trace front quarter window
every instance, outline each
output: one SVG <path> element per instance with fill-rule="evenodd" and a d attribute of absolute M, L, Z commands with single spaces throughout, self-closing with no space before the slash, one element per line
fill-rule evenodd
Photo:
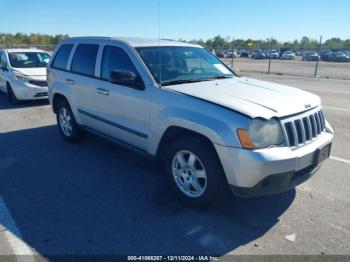
<path fill-rule="evenodd" d="M 211 54 L 206 50 L 202 48 L 190 47 L 168 47 L 164 46 L 162 47 L 140 47 L 136 49 L 149 70 L 158 84 L 165 85 L 193 82 L 206 81 L 223 78 L 229 78 L 236 75 L 217 58 Z"/>

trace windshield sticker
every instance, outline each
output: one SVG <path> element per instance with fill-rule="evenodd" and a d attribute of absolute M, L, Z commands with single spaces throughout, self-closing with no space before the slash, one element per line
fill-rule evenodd
<path fill-rule="evenodd" d="M 224 65 L 220 64 L 214 64 L 214 65 L 221 73 L 226 74 L 231 74 L 231 73 Z"/>

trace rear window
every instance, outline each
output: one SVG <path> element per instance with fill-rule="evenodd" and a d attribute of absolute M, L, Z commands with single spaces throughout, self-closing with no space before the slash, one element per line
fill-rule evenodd
<path fill-rule="evenodd" d="M 98 51 L 99 46 L 94 44 L 80 44 L 76 49 L 72 63 L 71 70 L 73 72 L 84 75 L 89 76 L 93 76 L 95 75 L 95 71 L 96 59 Z"/>
<path fill-rule="evenodd" d="M 66 68 L 66 67 L 70 53 L 73 47 L 73 44 L 64 44 L 66 45 L 62 45 L 57 52 L 52 65 L 53 68 L 65 70 Z"/>

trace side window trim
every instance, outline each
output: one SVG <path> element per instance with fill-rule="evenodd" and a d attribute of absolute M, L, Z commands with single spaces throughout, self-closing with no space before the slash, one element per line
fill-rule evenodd
<path fill-rule="evenodd" d="M 67 72 L 71 72 L 71 66 L 74 55 L 76 51 L 76 49 L 78 45 L 78 43 L 74 43 L 70 54 L 66 65 L 66 70 Z"/>

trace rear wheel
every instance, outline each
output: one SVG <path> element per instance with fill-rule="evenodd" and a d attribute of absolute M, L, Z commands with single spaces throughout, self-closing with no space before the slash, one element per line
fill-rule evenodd
<path fill-rule="evenodd" d="M 211 145 L 203 139 L 191 138 L 185 137 L 174 141 L 169 147 L 165 159 L 166 171 L 172 185 L 180 200 L 192 206 L 203 207 L 209 206 L 215 203 L 223 197 L 227 191 L 227 183 L 219 160 L 214 150 Z"/>
<path fill-rule="evenodd" d="M 18 104 L 19 102 L 19 101 L 13 91 L 12 88 L 8 82 L 7 84 L 7 95 L 8 99 L 11 104 Z"/>
<path fill-rule="evenodd" d="M 80 128 L 78 124 L 76 122 L 73 114 L 68 102 L 64 99 L 63 99 L 58 102 L 56 118 L 57 118 L 57 123 L 61 134 L 65 140 L 71 143 L 77 142 L 81 139 L 83 132 Z"/>

